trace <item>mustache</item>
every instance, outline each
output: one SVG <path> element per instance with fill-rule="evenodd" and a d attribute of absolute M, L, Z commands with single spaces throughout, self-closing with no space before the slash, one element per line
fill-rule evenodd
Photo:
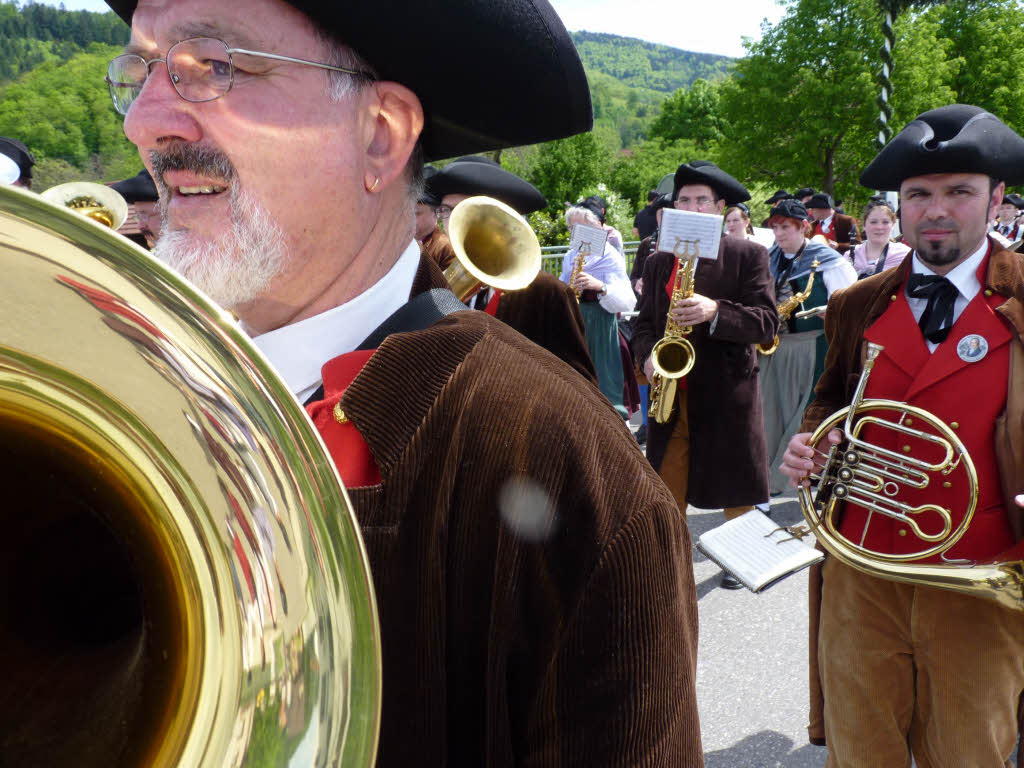
<path fill-rule="evenodd" d="M 169 171 L 186 171 L 213 178 L 225 182 L 225 186 L 231 185 L 237 178 L 236 170 L 226 155 L 218 149 L 209 146 L 180 143 L 170 144 L 159 150 L 150 150 L 149 155 L 152 167 L 154 181 L 158 187 L 162 199 L 170 189 L 164 179 L 164 174 Z"/>

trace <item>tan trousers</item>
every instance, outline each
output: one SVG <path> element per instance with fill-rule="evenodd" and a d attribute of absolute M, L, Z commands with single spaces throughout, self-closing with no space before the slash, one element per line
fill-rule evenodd
<path fill-rule="evenodd" d="M 687 494 L 690 446 L 687 406 L 687 391 L 677 391 L 677 402 L 678 416 L 672 433 L 667 444 L 664 456 L 658 473 L 671 492 L 679 508 L 685 516 L 687 508 Z M 749 506 L 724 508 L 725 519 L 737 517 L 753 509 L 753 505 Z"/>
<path fill-rule="evenodd" d="M 1007 765 L 1018 736 L 1017 706 L 1024 684 L 1024 612 L 1008 610 L 989 600 L 940 589 L 902 584 L 867 576 L 829 557 L 824 566 L 818 655 L 825 702 L 826 737 L 829 751 L 826 768 L 910 768 L 912 754 L 918 768 L 987 768 Z"/>

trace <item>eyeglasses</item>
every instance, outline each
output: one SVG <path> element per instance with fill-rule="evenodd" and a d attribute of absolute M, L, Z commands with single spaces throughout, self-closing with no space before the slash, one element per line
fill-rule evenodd
<path fill-rule="evenodd" d="M 698 208 L 704 208 L 713 204 L 716 200 L 702 196 L 694 199 L 682 197 L 674 201 L 675 208 L 683 208 L 691 203 L 692 203 Z"/>
<path fill-rule="evenodd" d="M 165 63 L 170 80 L 177 93 L 186 101 L 197 103 L 215 100 L 226 94 L 234 84 L 236 65 L 232 55 L 254 56 L 306 65 L 372 79 L 369 73 L 281 55 L 228 47 L 224 41 L 214 38 L 198 37 L 177 42 L 168 49 L 165 57 L 147 60 L 137 54 L 123 54 L 114 58 L 108 65 L 106 80 L 115 109 L 124 116 L 141 91 L 149 75 L 152 65 L 159 62 Z"/>
<path fill-rule="evenodd" d="M 440 205 L 435 210 L 438 217 L 442 219 L 447 219 L 451 216 L 452 212 L 452 207 L 445 205 Z"/>

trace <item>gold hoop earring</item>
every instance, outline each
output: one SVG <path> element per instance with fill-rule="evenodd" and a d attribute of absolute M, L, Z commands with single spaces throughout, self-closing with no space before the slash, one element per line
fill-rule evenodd
<path fill-rule="evenodd" d="M 374 178 L 373 184 L 367 188 L 367 192 L 371 193 L 379 186 L 380 178 L 376 176 Z"/>

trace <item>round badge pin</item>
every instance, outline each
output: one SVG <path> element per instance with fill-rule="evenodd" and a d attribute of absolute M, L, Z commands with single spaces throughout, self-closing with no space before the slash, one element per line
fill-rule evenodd
<path fill-rule="evenodd" d="M 971 334 L 962 338 L 957 345 L 957 353 L 961 360 L 970 363 L 977 362 L 983 359 L 987 354 L 989 347 L 985 338 L 977 334 Z"/>

